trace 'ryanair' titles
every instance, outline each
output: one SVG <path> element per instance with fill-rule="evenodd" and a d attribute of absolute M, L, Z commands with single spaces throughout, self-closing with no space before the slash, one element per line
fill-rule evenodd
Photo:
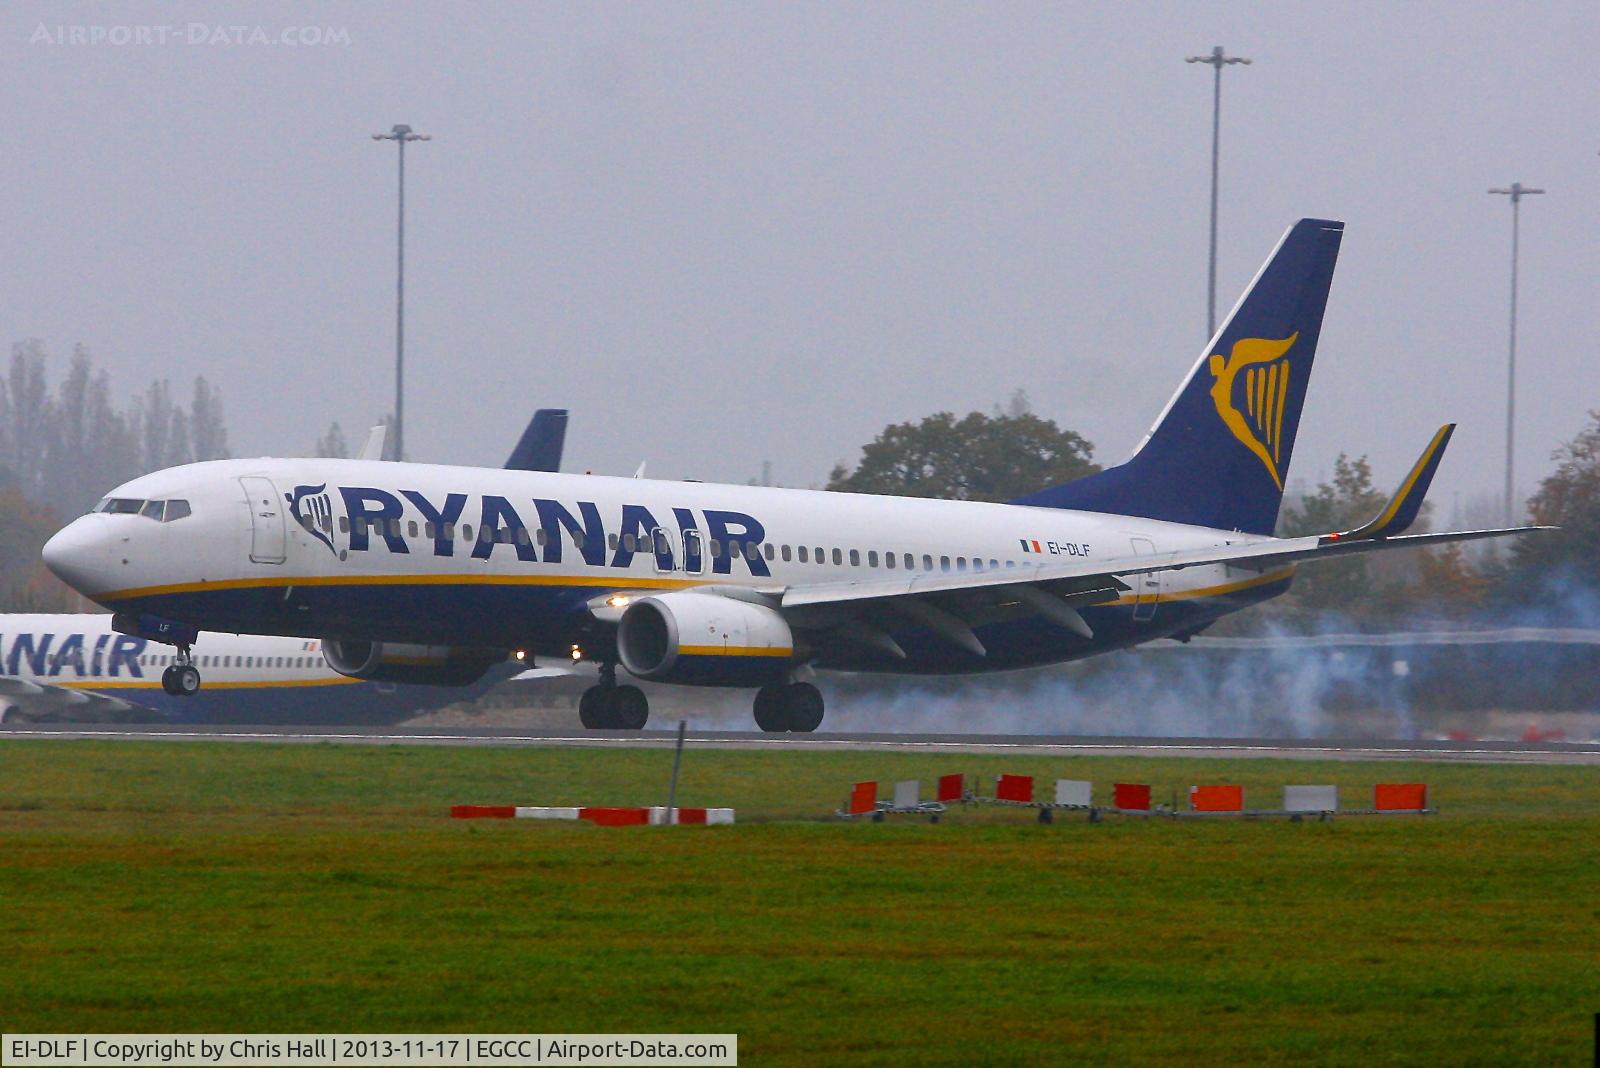
<path fill-rule="evenodd" d="M 44 678 L 78 678 L 99 677 L 141 679 L 146 677 L 138 658 L 145 652 L 148 643 L 142 638 L 125 635 L 69 633 L 65 634 L 23 632 L 12 635 L 9 642 L 0 634 L 0 665 L 7 676 L 29 675 Z"/>
<path fill-rule="evenodd" d="M 345 513 L 338 517 L 326 484 L 296 486 L 286 497 L 293 520 L 343 560 L 348 553 L 373 551 L 379 543 L 391 554 L 412 554 L 405 527 L 408 505 L 435 557 L 454 557 L 460 548 L 476 559 L 490 559 L 498 548 L 528 563 L 561 564 L 569 547 L 590 567 L 629 568 L 638 554 L 653 555 L 658 570 L 700 573 L 708 567 L 712 574 L 731 575 L 736 561 L 754 577 L 770 577 L 770 571 L 759 550 L 767 535 L 763 524 L 746 512 L 672 507 L 670 517 L 660 516 L 644 505 L 624 503 L 616 516 L 603 516 L 599 505 L 591 501 L 563 502 L 542 497 L 516 502 L 498 495 L 478 495 L 476 509 L 467 510 L 474 497 L 464 493 L 448 493 L 438 501 L 410 488 L 392 492 L 377 487 L 339 486 L 336 491 Z M 334 533 L 344 536 L 347 548 L 342 552 L 335 547 Z"/>

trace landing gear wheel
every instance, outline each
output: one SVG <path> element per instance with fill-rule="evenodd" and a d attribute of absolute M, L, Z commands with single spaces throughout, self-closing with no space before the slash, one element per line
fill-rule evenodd
<path fill-rule="evenodd" d="M 649 712 L 647 696 L 638 687 L 630 685 L 617 686 L 609 698 L 610 726 L 617 729 L 632 730 L 640 730 L 647 724 Z"/>
<path fill-rule="evenodd" d="M 188 664 L 181 664 L 173 666 L 174 694 L 180 696 L 192 696 L 198 691 L 201 685 L 201 676 L 196 668 Z"/>
<path fill-rule="evenodd" d="M 201 675 L 194 666 L 189 645 L 178 645 L 174 663 L 165 669 L 162 676 L 162 688 L 168 695 L 185 697 L 194 695 L 201 687 Z"/>
<path fill-rule="evenodd" d="M 808 683 L 794 683 L 784 688 L 781 694 L 781 705 L 788 730 L 799 733 L 813 733 L 824 719 L 824 702 L 820 690 Z"/>
<path fill-rule="evenodd" d="M 610 704 L 609 699 L 614 687 L 596 686 L 586 689 L 579 700 L 579 719 L 584 728 L 592 730 L 609 728 L 608 715 Z"/>
<path fill-rule="evenodd" d="M 754 717 L 757 725 L 763 732 L 774 733 L 786 732 L 789 728 L 787 717 L 783 714 L 781 696 L 785 688 L 777 685 L 770 685 L 759 688 L 754 699 Z"/>

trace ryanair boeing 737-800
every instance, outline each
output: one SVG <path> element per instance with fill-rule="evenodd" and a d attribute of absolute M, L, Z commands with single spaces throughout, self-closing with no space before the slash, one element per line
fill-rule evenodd
<path fill-rule="evenodd" d="M 997 504 L 414 464 L 302 459 L 219 460 L 160 471 L 128 482 L 46 544 L 45 563 L 68 583 L 115 612 L 120 631 L 177 646 L 165 683 L 175 693 L 194 693 L 201 681 L 190 651 L 198 629 L 319 638 L 331 666 L 357 678 L 468 684 L 513 649 L 599 663 L 602 677 L 579 706 L 586 727 L 639 729 L 649 714 L 643 691 L 615 680 L 618 665 L 637 678 L 693 685 L 755 688 L 754 719 L 764 731 L 813 731 L 823 719 L 823 697 L 807 679 L 812 668 L 931 674 L 1005 670 L 1077 659 L 1163 637 L 1189 637 L 1223 616 L 1287 591 L 1296 565 L 1342 554 L 1516 533 L 1493 530 L 1407 536 L 1453 428 L 1440 428 L 1387 508 L 1360 529 L 1298 539 L 1272 537 L 1344 226 L 1310 218 L 1291 226 L 1131 459 L 1117 467 L 1004 504 Z M 160 501 L 169 522 L 149 523 L 140 514 Z"/>

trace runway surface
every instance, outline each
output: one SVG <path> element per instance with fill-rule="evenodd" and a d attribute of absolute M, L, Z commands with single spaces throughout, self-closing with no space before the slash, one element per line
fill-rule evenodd
<path fill-rule="evenodd" d="M 689 730 L 689 745 L 708 748 L 808 751 L 892 751 L 1059 756 L 1088 755 L 1360 760 L 1600 765 L 1600 744 L 1495 740 L 1485 741 L 1172 738 L 990 735 L 871 734 L 768 735 L 754 732 Z M 484 746 L 489 747 L 670 747 L 675 740 L 673 731 L 611 732 L 518 730 L 513 728 L 432 729 L 397 726 L 301 726 L 32 724 L 0 727 L 0 740 L 93 738 L 134 741 Z"/>

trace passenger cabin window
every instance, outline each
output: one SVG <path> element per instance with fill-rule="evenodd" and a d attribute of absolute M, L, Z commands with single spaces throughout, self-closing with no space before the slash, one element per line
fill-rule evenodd
<path fill-rule="evenodd" d="M 798 562 L 805 563 L 809 562 L 808 557 L 808 548 L 802 545 L 798 547 Z"/>
<path fill-rule="evenodd" d="M 636 540 L 633 534 L 629 533 L 621 536 L 622 547 L 629 552 L 634 552 L 636 549 Z"/>
<path fill-rule="evenodd" d="M 471 524 L 462 524 L 461 529 L 461 537 L 463 541 L 471 541 L 473 536 L 472 532 L 473 530 Z"/>
<path fill-rule="evenodd" d="M 764 544 L 764 554 L 766 560 L 771 561 L 775 559 L 776 553 L 776 546 L 769 542 Z"/>
<path fill-rule="evenodd" d="M 818 564 L 822 564 L 826 562 L 825 550 L 821 547 L 814 548 L 815 560 Z"/>
<path fill-rule="evenodd" d="M 836 547 L 832 551 L 832 562 L 836 565 L 842 564 L 843 560 L 842 550 Z"/>
<path fill-rule="evenodd" d="M 781 559 L 785 562 L 790 562 L 792 557 L 791 545 L 786 544 L 781 545 Z"/>
<path fill-rule="evenodd" d="M 909 553 L 905 553 L 903 557 L 903 562 L 905 570 L 914 570 L 915 567 L 913 554 Z"/>
<path fill-rule="evenodd" d="M 957 571 L 967 571 L 967 561 L 965 557 L 957 557 Z M 948 560 L 945 563 L 945 569 L 948 570 Z"/>
<path fill-rule="evenodd" d="M 932 556 L 928 554 L 924 554 L 922 558 L 922 568 L 926 571 L 933 571 L 933 561 Z"/>
<path fill-rule="evenodd" d="M 947 572 L 951 569 L 951 559 L 947 556 L 940 556 L 940 570 Z"/>
<path fill-rule="evenodd" d="M 860 566 L 860 554 L 858 549 L 851 549 L 849 552 L 849 558 L 851 566 Z"/>
<path fill-rule="evenodd" d="M 887 568 L 892 570 L 896 568 L 896 555 L 893 551 L 884 553 L 884 561 Z"/>
<path fill-rule="evenodd" d="M 341 515 L 338 522 L 339 530 L 342 533 L 348 533 L 350 529 L 349 517 Z"/>
<path fill-rule="evenodd" d="M 609 543 L 611 551 L 615 551 L 619 548 L 620 540 L 618 535 L 614 532 L 609 535 Z M 543 544 L 543 540 L 541 538 L 541 545 Z"/>
<path fill-rule="evenodd" d="M 408 529 L 409 537 L 414 538 L 418 538 L 418 526 L 417 521 L 413 520 L 408 522 Z"/>
<path fill-rule="evenodd" d="M 875 550 L 868 550 L 868 566 L 874 568 L 879 567 L 878 558 L 878 552 Z"/>

